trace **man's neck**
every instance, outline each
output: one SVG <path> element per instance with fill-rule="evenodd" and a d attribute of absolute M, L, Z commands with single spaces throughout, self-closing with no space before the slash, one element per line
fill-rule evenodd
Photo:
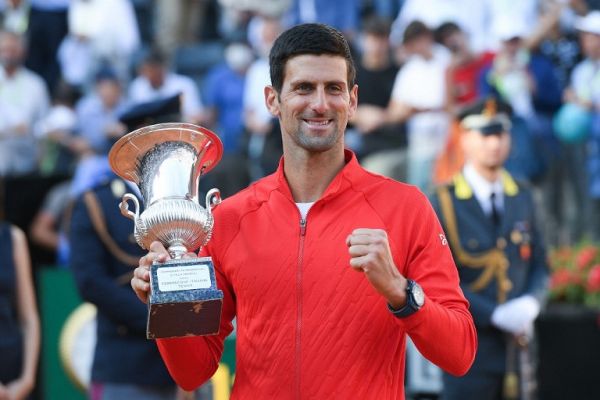
<path fill-rule="evenodd" d="M 474 170 L 483 178 L 487 181 L 491 183 L 493 183 L 497 181 L 500 177 L 501 171 L 502 171 L 502 167 L 485 167 L 477 166 L 473 165 Z"/>
<path fill-rule="evenodd" d="M 305 152 L 301 154 L 284 154 L 284 171 L 286 179 L 295 202 L 313 202 L 321 198 L 327 188 L 345 164 L 344 153 L 340 152 L 326 151 L 327 152 L 309 154 Z"/>
<path fill-rule="evenodd" d="M 12 77 L 18 72 L 19 68 L 20 67 L 12 67 L 6 68 L 6 67 L 4 68 L 5 76 L 13 78 Z"/>

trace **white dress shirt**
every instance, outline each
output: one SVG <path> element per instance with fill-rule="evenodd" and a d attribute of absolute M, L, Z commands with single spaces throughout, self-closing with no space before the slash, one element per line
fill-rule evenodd
<path fill-rule="evenodd" d="M 265 104 L 264 87 L 271 84 L 269 70 L 269 64 L 267 59 L 263 58 L 259 58 L 251 64 L 246 74 L 243 103 L 244 110 L 247 111 L 253 112 L 256 119 L 266 124 L 273 118 Z"/>
<path fill-rule="evenodd" d="M 571 75 L 571 85 L 578 97 L 584 100 L 591 101 L 595 107 L 600 107 L 600 60 L 592 60 L 587 58 L 575 66 Z"/>
<path fill-rule="evenodd" d="M 491 194 L 495 192 L 495 206 L 498 211 L 502 211 L 504 207 L 504 197 L 502 181 L 500 177 L 494 182 L 490 182 L 480 175 L 471 164 L 467 163 L 463 170 L 463 176 L 473 191 L 474 195 L 478 201 L 486 215 L 491 216 L 492 212 Z"/>
<path fill-rule="evenodd" d="M 397 73 L 391 95 L 392 100 L 418 108 L 429 108 L 437 111 L 420 112 L 410 117 L 407 122 L 408 138 L 410 152 L 415 156 L 421 158 L 434 158 L 443 150 L 447 135 L 449 126 L 448 114 L 442 110 L 446 96 L 445 75 L 450 60 L 448 51 L 440 45 L 435 45 L 433 49 L 433 57 L 428 60 L 418 55 L 413 55 Z"/>
<path fill-rule="evenodd" d="M 166 74 L 163 85 L 157 88 L 152 87 L 149 81 L 143 76 L 136 77 L 131 83 L 129 89 L 129 100 L 133 103 L 140 103 L 162 99 L 178 94 L 182 94 L 181 113 L 186 120 L 194 117 L 204 109 L 201 100 L 198 88 L 195 83 L 190 77 L 183 75 L 170 72 Z"/>
<path fill-rule="evenodd" d="M 7 76 L 4 69 L 0 66 L 0 176 L 24 174 L 32 172 L 37 168 L 38 144 L 34 136 L 34 127 L 48 112 L 50 102 L 45 83 L 37 74 L 22 67 L 11 76 Z M 19 132 L 16 127 L 21 126 L 24 132 Z"/>

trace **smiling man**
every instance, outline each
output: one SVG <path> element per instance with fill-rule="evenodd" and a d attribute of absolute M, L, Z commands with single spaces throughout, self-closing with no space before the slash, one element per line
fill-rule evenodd
<path fill-rule="evenodd" d="M 348 120 L 356 110 L 358 89 L 354 82 L 354 66 L 347 43 L 341 33 L 323 24 L 305 24 L 289 29 L 276 40 L 270 54 L 271 85 L 265 88 L 266 105 L 280 121 L 284 155 L 276 172 L 226 200 L 216 209 L 214 235 L 200 255 L 210 255 L 215 263 L 218 285 L 224 292 L 221 326 L 219 335 L 156 340 L 171 374 L 182 387 L 191 390 L 210 378 L 218 366 L 225 338 L 232 330 L 231 320 L 237 316 L 236 377 L 232 394 L 233 399 L 404 399 L 405 340 L 408 333 L 425 356 L 452 374 L 464 374 L 471 365 L 476 349 L 476 335 L 467 303 L 459 287 L 457 272 L 439 223 L 425 196 L 413 187 L 362 170 L 353 153 L 344 149 L 344 133 Z M 157 241 L 137 268 L 131 285 L 144 303 L 148 295 L 148 269 L 153 260 L 164 262 L 169 256 Z"/>

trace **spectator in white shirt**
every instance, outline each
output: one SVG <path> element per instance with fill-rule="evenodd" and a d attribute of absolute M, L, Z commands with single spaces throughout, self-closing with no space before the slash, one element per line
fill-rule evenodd
<path fill-rule="evenodd" d="M 151 51 L 142 61 L 138 70 L 138 76 L 131 82 L 128 95 L 130 103 L 140 103 L 167 98 L 179 94 L 181 95 L 182 107 L 182 114 L 184 121 L 198 124 L 202 124 L 204 119 L 203 107 L 199 93 L 198 85 L 189 77 L 169 71 L 167 67 L 165 58 L 157 51 Z"/>
<path fill-rule="evenodd" d="M 250 163 L 250 174 L 253 181 L 269 173 L 276 165 L 282 153 L 270 154 L 271 142 L 277 141 L 280 135 L 270 135 L 274 129 L 274 120 L 267 108 L 264 101 L 264 88 L 271 84 L 269 69 L 268 55 L 274 41 L 282 31 L 280 19 L 261 16 L 257 16 L 249 23 L 248 32 L 249 41 L 258 57 L 249 67 L 246 76 L 243 101 L 244 119 L 245 126 L 249 133 L 248 151 Z"/>
<path fill-rule="evenodd" d="M 62 42 L 58 53 L 58 57 L 63 77 L 69 84 L 89 89 L 93 84 L 93 77 L 102 68 L 110 68 L 115 71 L 122 82 L 128 82 L 130 78 L 131 57 L 140 45 L 139 29 L 131 1 L 125 0 L 73 0 L 69 6 L 68 16 L 69 34 Z"/>
<path fill-rule="evenodd" d="M 432 183 L 433 162 L 444 148 L 449 128 L 449 118 L 446 111 L 445 72 L 450 59 L 448 51 L 441 46 L 434 43 L 433 34 L 425 24 L 419 21 L 414 21 L 404 30 L 403 45 L 410 57 L 397 74 L 393 89 L 389 106 L 379 117 L 370 118 L 380 123 L 407 123 L 408 154 L 407 181 L 425 190 Z"/>
<path fill-rule="evenodd" d="M 18 34 L 6 32 L 0 32 L 0 157 L 0 176 L 29 174 L 36 171 L 38 160 L 38 144 L 33 132 L 34 125 L 47 113 L 49 106 L 49 97 L 44 81 L 36 74 L 22 66 L 25 52 L 25 46 L 24 39 Z"/>
<path fill-rule="evenodd" d="M 401 44 L 405 29 L 413 21 L 418 20 L 423 22 L 430 29 L 435 30 L 444 23 L 453 22 L 460 26 L 462 30 L 466 33 L 470 41 L 470 47 L 475 51 L 480 51 L 485 50 L 488 42 L 489 33 L 489 29 L 486 25 L 486 18 L 489 0 L 405 0 L 393 24 L 391 35 L 392 44 Z"/>

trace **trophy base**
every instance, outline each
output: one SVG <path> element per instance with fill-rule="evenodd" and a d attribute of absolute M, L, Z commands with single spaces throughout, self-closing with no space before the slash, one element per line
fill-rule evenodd
<path fill-rule="evenodd" d="M 162 264 L 152 264 L 150 271 L 151 293 L 149 297 L 148 308 L 147 335 L 148 339 L 209 335 L 218 334 L 220 324 L 223 292 L 217 289 L 214 268 L 210 257 L 203 258 L 170 260 Z"/>

